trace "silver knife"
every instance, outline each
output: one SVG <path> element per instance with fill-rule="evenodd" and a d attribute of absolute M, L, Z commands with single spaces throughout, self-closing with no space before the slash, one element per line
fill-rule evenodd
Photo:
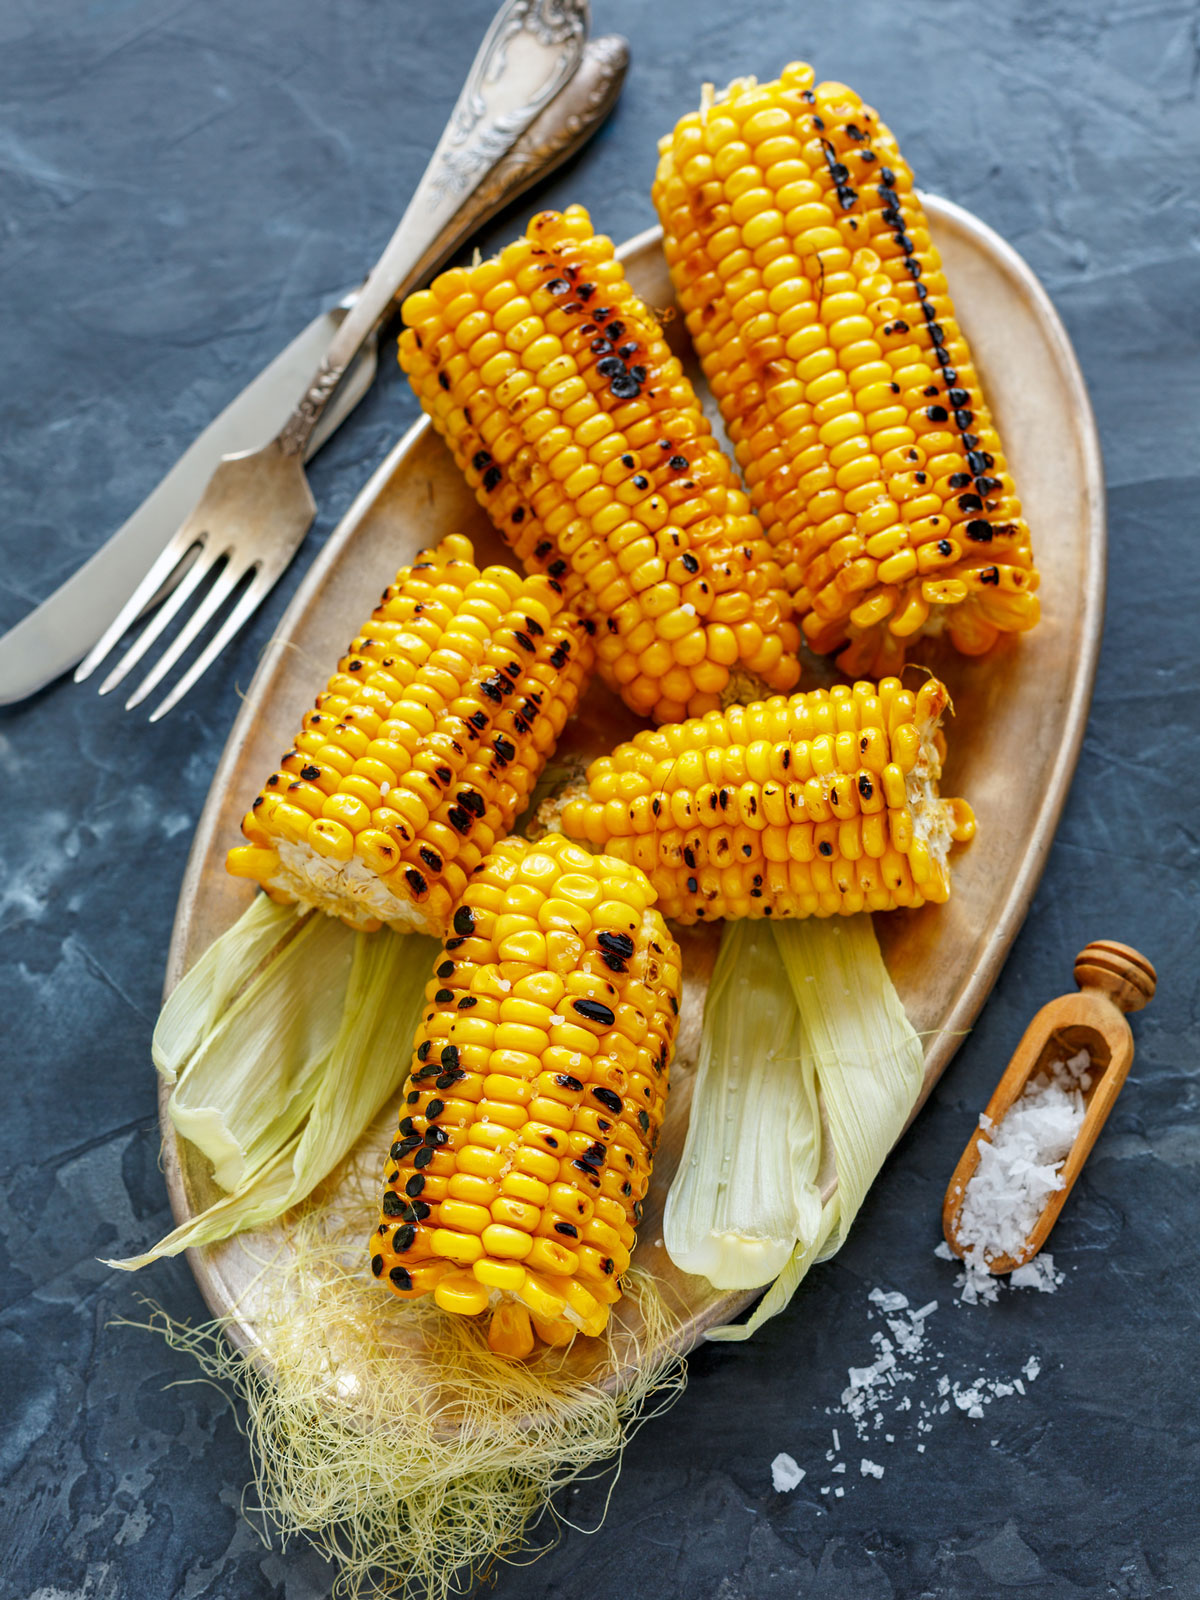
<path fill-rule="evenodd" d="M 38 691 L 80 661 L 106 632 L 135 588 L 197 502 L 221 457 L 230 453 L 260 448 L 278 433 L 304 393 L 353 297 L 349 296 L 337 306 L 319 314 L 227 407 L 196 439 L 133 514 L 79 570 L 0 639 L 0 704 L 14 703 Z M 460 247 L 468 235 L 573 154 L 591 137 L 616 102 L 628 63 L 628 45 L 617 35 L 589 41 L 577 72 L 514 145 L 477 196 L 480 203 L 466 228 L 448 239 L 433 272 Z M 373 337 L 339 386 L 314 433 L 305 457 L 309 459 L 356 406 L 376 376 L 376 351 Z"/>

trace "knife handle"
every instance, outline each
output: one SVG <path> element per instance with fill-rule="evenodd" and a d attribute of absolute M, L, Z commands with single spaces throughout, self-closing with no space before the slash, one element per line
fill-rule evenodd
<path fill-rule="evenodd" d="M 478 189 L 529 126 L 573 77 L 583 57 L 589 19 L 588 0 L 506 0 L 485 36 L 445 130 L 399 224 L 330 345 L 324 360 L 278 438 L 283 454 L 300 454 L 351 360 L 393 301 L 421 277 L 427 261 L 436 255 L 446 232 L 458 229 Z"/>

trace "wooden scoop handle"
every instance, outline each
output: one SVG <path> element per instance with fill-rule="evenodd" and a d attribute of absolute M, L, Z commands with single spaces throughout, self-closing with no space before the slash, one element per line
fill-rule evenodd
<path fill-rule="evenodd" d="M 1088 944 L 1077 956 L 1074 967 L 1075 981 L 1081 990 L 1096 990 L 1104 994 L 1124 1013 L 1140 1010 L 1153 998 L 1156 989 L 1157 975 L 1152 963 L 1134 948 L 1114 941 L 1098 940 Z"/>

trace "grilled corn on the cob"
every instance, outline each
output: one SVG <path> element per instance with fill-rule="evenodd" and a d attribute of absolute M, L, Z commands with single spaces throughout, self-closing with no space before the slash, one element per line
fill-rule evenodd
<path fill-rule="evenodd" d="M 478 569 L 469 540 L 453 535 L 400 571 L 305 719 L 302 731 L 242 821 L 249 844 L 229 852 L 229 871 L 255 879 L 273 896 L 318 906 L 360 929 L 390 926 L 441 935 L 475 867 L 520 812 L 586 682 L 594 658 L 589 626 L 564 610 L 560 591 L 544 577 L 523 577 L 503 566 Z"/>
<path fill-rule="evenodd" d="M 849 914 L 946 900 L 949 892 L 948 848 L 974 834 L 974 818 L 966 801 L 940 799 L 937 790 L 945 746 L 937 724 L 949 698 L 939 681 L 930 678 L 916 695 L 887 679 L 772 699 L 641 733 L 589 767 L 587 796 L 569 799 L 560 816 L 565 831 L 641 868 L 652 881 L 663 914 L 686 923 L 715 918 Z"/>
<path fill-rule="evenodd" d="M 798 633 L 778 563 L 653 314 L 632 292 L 608 239 L 593 234 L 586 210 L 536 215 L 526 234 L 492 260 L 446 273 L 406 301 L 399 357 L 421 401 L 499 530 L 530 570 L 542 570 L 562 583 L 569 606 L 600 623 L 596 653 L 600 673 L 634 710 L 662 721 L 705 712 L 742 691 L 789 690 L 798 681 Z"/>
<path fill-rule="evenodd" d="M 489 1341 L 503 1355 L 528 1355 L 535 1332 L 549 1344 L 603 1331 L 628 1265 L 664 1107 L 680 994 L 680 954 L 653 905 L 654 892 L 641 871 L 551 835 L 536 845 L 508 838 L 492 851 L 470 881 L 427 992 L 429 1006 L 418 1032 L 396 1141 L 391 1148 L 380 1223 L 370 1243 L 372 1271 L 403 1298 L 432 1293 L 443 1309 L 468 1315 L 493 1310 Z"/>
<path fill-rule="evenodd" d="M 654 195 L 675 287 L 698 353 L 812 648 L 822 653 L 840 648 L 839 664 L 850 674 L 897 672 L 913 637 L 944 629 L 959 651 L 986 652 L 1001 633 L 1028 629 L 1039 617 L 1030 536 L 907 165 L 879 115 L 843 84 L 814 84 L 812 68 L 793 62 L 773 84 L 742 80 L 683 120 L 662 144 Z"/>

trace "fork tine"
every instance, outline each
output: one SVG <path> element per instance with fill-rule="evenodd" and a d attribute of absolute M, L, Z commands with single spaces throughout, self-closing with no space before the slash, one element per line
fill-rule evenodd
<path fill-rule="evenodd" d="M 101 695 L 107 694 L 124 679 L 177 614 L 183 605 L 221 557 L 207 557 L 207 552 L 202 550 L 152 618 L 102 682 L 99 689 Z"/>
<path fill-rule="evenodd" d="M 74 682 L 82 682 L 90 676 L 147 607 L 194 545 L 205 543 L 202 538 L 181 529 L 156 559 L 110 626 L 75 670 Z M 199 558 L 193 564 L 193 568 L 199 564 Z"/>
<path fill-rule="evenodd" d="M 244 625 L 270 591 L 276 580 L 276 574 L 259 570 L 216 634 L 193 664 L 149 717 L 151 723 L 157 722 L 176 705 L 207 670 Z"/>
<path fill-rule="evenodd" d="M 130 710 L 142 702 L 161 681 L 190 646 L 228 598 L 249 569 L 243 566 L 235 566 L 233 560 L 229 560 L 188 620 L 139 686 L 125 703 L 125 709 Z"/>

